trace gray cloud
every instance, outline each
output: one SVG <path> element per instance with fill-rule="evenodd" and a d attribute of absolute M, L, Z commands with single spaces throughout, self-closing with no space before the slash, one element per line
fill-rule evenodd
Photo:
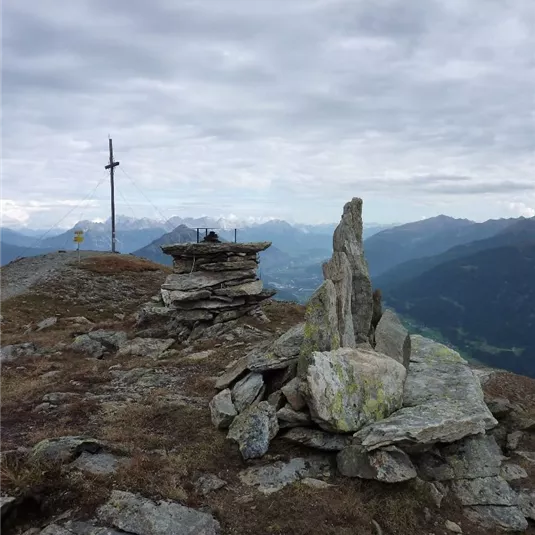
<path fill-rule="evenodd" d="M 208 0 L 118 0 L 80 0 L 73 2 L 6 0 L 3 6 L 4 197 L 12 214 L 28 213 L 32 221 L 49 222 L 55 213 L 28 206 L 28 198 L 62 209 L 58 201 L 81 198 L 103 178 L 108 133 L 113 135 L 122 167 L 165 213 L 200 210 L 217 215 L 222 209 L 243 214 L 314 219 L 335 220 L 347 196 L 360 195 L 370 199 L 370 220 L 406 220 L 447 208 L 451 214 L 478 218 L 513 214 L 513 206 L 535 206 L 533 187 L 535 136 L 535 36 L 535 7 L 530 0 L 454 2 L 394 0 L 379 3 L 332 0 L 229 0 L 221 4 Z M 118 185 L 144 215 L 149 215 L 150 205 L 134 203 L 135 190 L 125 176 Z M 89 215 L 106 215 L 105 188 L 99 188 L 102 208 L 92 207 Z M 470 196 L 487 195 L 485 207 L 474 207 Z M 389 197 L 407 200 L 392 213 Z"/>

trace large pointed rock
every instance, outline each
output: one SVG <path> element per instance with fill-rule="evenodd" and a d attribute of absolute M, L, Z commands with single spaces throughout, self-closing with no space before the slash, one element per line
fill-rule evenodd
<path fill-rule="evenodd" d="M 401 363 L 408 369 L 411 353 L 411 339 L 407 331 L 395 313 L 390 310 L 385 310 L 375 330 L 376 351 L 380 352 L 387 355 Z"/>
<path fill-rule="evenodd" d="M 307 370 L 306 379 L 305 397 L 313 419 L 325 430 L 335 432 L 346 432 L 357 431 L 366 425 L 384 418 L 401 407 L 406 370 L 403 365 L 388 357 L 370 350 L 349 348 L 341 348 L 335 351 L 312 353 L 311 362 Z"/>
<path fill-rule="evenodd" d="M 336 299 L 337 299 L 334 283 L 330 280 L 326 280 L 315 292 L 307 304 L 305 315 L 304 335 L 303 342 L 301 347 L 299 365 L 299 375 L 305 374 L 313 352 L 331 351 L 340 348 L 340 336 L 338 328 L 338 320 Z"/>
<path fill-rule="evenodd" d="M 323 264 L 323 273 L 325 279 L 329 279 L 334 283 L 336 295 L 338 322 L 338 328 L 340 336 L 340 342 L 342 347 L 355 347 L 356 343 L 351 306 L 352 298 L 352 274 L 351 265 L 345 252 L 334 252 L 330 261 Z"/>
<path fill-rule="evenodd" d="M 354 436 L 369 450 L 392 444 L 401 443 L 417 444 L 452 443 L 470 435 L 482 434 L 497 424 L 485 403 L 480 383 L 464 359 L 455 351 L 443 345 L 419 336 L 411 336 L 412 349 L 411 360 L 405 385 L 403 399 L 405 407 L 379 422 L 366 426 Z"/>
<path fill-rule="evenodd" d="M 245 460 L 249 459 L 262 457 L 268 450 L 270 441 L 275 437 L 279 429 L 275 408 L 266 401 L 263 401 L 254 406 L 250 407 L 236 417 L 230 427 L 227 437 L 230 440 L 238 444 L 240 452 Z"/>
<path fill-rule="evenodd" d="M 363 226 L 362 219 L 362 198 L 354 198 L 345 205 L 341 221 L 334 232 L 333 241 L 333 249 L 335 253 L 342 252 L 346 254 L 351 266 L 352 276 L 352 285 L 351 308 L 353 320 L 354 332 L 357 342 L 367 342 L 372 318 L 372 287 L 367 264 L 364 254 L 362 235 Z"/>

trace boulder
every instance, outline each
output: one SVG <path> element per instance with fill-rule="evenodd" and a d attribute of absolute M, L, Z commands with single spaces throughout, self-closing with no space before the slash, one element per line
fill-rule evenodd
<path fill-rule="evenodd" d="M 507 531 L 522 532 L 528 528 L 528 523 L 519 508 L 515 506 L 472 506 L 464 509 L 464 513 L 470 521 L 482 527 L 490 529 L 498 529 Z"/>
<path fill-rule="evenodd" d="M 427 452 L 421 455 L 418 461 L 418 469 L 420 477 L 427 480 L 442 481 L 457 479 L 471 479 L 496 476 L 500 475 L 500 469 L 503 457 L 502 453 L 494 437 L 487 435 L 469 436 L 458 442 L 443 447 L 438 451 Z"/>
<path fill-rule="evenodd" d="M 94 358 L 101 358 L 106 351 L 106 347 L 99 342 L 90 338 L 87 334 L 83 334 L 76 337 L 71 345 L 71 349 L 76 352 L 84 353 Z"/>
<path fill-rule="evenodd" d="M 253 371 L 260 372 L 285 368 L 295 362 L 299 355 L 301 346 L 304 338 L 304 324 L 298 324 L 290 329 L 271 344 L 265 343 L 253 348 L 247 356 L 248 368 Z"/>
<path fill-rule="evenodd" d="M 231 398 L 231 391 L 227 388 L 218 393 L 210 402 L 209 405 L 212 423 L 219 429 L 227 429 L 237 415 L 237 412 Z"/>
<path fill-rule="evenodd" d="M 83 452 L 96 453 L 101 450 L 102 444 L 97 440 L 92 438 L 80 436 L 65 436 L 62 437 L 47 439 L 41 441 L 33 447 L 30 456 L 32 460 L 36 461 L 61 462 L 63 463 L 72 461 Z"/>
<path fill-rule="evenodd" d="M 393 358 L 408 368 L 411 355 L 411 339 L 407 331 L 395 313 L 390 310 L 385 310 L 383 313 L 375 331 L 375 350 Z"/>
<path fill-rule="evenodd" d="M 306 406 L 306 402 L 301 392 L 303 382 L 299 378 L 295 377 L 282 387 L 281 390 L 288 402 L 291 407 L 296 411 L 300 411 Z"/>
<path fill-rule="evenodd" d="M 257 458 L 262 457 L 268 450 L 270 441 L 275 437 L 279 429 L 275 408 L 265 401 L 263 401 L 254 406 L 250 407 L 236 417 L 230 427 L 227 437 L 228 439 L 237 443 L 244 459 Z"/>
<path fill-rule="evenodd" d="M 221 390 L 229 387 L 246 372 L 247 368 L 247 358 L 244 357 L 240 359 L 230 368 L 226 371 L 216 380 L 215 387 L 216 389 Z"/>
<path fill-rule="evenodd" d="M 354 445 L 346 448 L 338 453 L 337 458 L 338 469 L 343 476 L 350 477 L 358 477 L 364 479 L 373 479 L 387 483 L 394 483 L 406 481 L 416 477 L 416 471 L 411 461 L 406 453 L 395 447 L 389 447 L 368 453 L 365 449 L 359 446 Z"/>
<path fill-rule="evenodd" d="M 258 373 L 249 373 L 234 385 L 232 389 L 232 401 L 238 413 L 242 412 L 252 404 L 261 392 L 264 386 L 263 376 Z"/>
<path fill-rule="evenodd" d="M 367 264 L 364 254 L 362 235 L 363 226 L 362 221 L 362 199 L 354 198 L 344 206 L 341 221 L 334 232 L 333 241 L 333 249 L 335 253 L 340 252 L 345 253 L 350 264 L 352 276 L 351 287 L 352 292 L 351 299 L 351 308 L 355 337 L 357 342 L 367 342 L 371 323 L 372 313 L 372 287 Z"/>
<path fill-rule="evenodd" d="M 346 448 L 352 444 L 353 440 L 352 435 L 332 434 L 316 429 L 301 427 L 295 427 L 283 434 L 281 438 L 290 442 L 325 451 L 340 451 Z"/>
<path fill-rule="evenodd" d="M 342 347 L 355 347 L 356 344 L 351 305 L 352 299 L 352 276 L 351 265 L 345 252 L 334 252 L 330 261 L 323 264 L 323 274 L 325 279 L 331 280 L 334 284 L 336 293 L 336 297 L 338 322 L 338 328 L 340 336 L 340 342 Z"/>
<path fill-rule="evenodd" d="M 139 338 L 138 338 L 135 338 L 125 343 L 117 353 L 117 356 L 125 356 L 129 355 L 157 359 L 165 351 L 171 347 L 175 343 L 174 339 Z"/>
<path fill-rule="evenodd" d="M 117 490 L 113 490 L 107 503 L 100 507 L 97 514 L 99 520 L 121 531 L 139 535 L 191 535 L 195 534 L 210 535 L 216 535 L 220 533 L 219 523 L 209 514 L 169 501 L 162 501 L 156 502 L 128 492 Z"/>
<path fill-rule="evenodd" d="M 381 421 L 366 427 L 357 433 L 358 440 L 369 449 L 402 442 L 422 444 L 433 444 L 439 442 L 452 443 L 466 436 L 481 434 L 495 426 L 497 422 L 484 402 L 484 398 L 480 383 L 464 359 L 455 351 L 443 345 L 414 334 L 411 338 L 412 354 L 403 396 L 404 408 Z"/>
<path fill-rule="evenodd" d="M 488 477 L 472 479 L 463 479 L 455 480 L 450 483 L 451 490 L 455 494 L 462 504 L 466 506 L 479 505 L 498 505 L 511 506 L 516 504 L 516 495 L 507 482 L 499 476 Z"/>
<path fill-rule="evenodd" d="M 332 281 L 326 280 L 315 292 L 310 299 L 307 305 L 305 315 L 304 336 L 300 351 L 299 370 L 299 375 L 305 375 L 312 353 L 319 351 L 330 351 L 340 348 L 340 335 L 338 329 L 338 319 L 336 301 L 336 290 Z"/>
<path fill-rule="evenodd" d="M 371 423 L 383 419 L 401 407 L 406 370 L 401 364 L 391 358 L 376 352 L 362 349 L 342 348 L 331 352 L 316 352 L 311 355 L 306 377 L 305 397 L 313 419 L 324 430 L 335 432 L 354 432 Z"/>
<path fill-rule="evenodd" d="M 113 351 L 117 350 L 123 346 L 127 342 L 128 338 L 127 333 L 122 331 L 112 331 L 100 329 L 98 330 L 89 332 L 87 335 L 93 340 L 97 341 L 107 348 L 106 349 Z"/>

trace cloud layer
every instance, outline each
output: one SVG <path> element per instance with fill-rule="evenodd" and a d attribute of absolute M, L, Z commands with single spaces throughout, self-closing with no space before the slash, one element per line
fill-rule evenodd
<path fill-rule="evenodd" d="M 530 0 L 427 0 L 387 0 L 380 2 L 345 0 L 225 0 L 135 0 L 58 2 L 54 0 L 6 0 L 3 4 L 3 182 L 4 216 L 36 224 L 51 224 L 64 215 L 67 203 L 83 199 L 103 180 L 83 217 L 103 217 L 108 211 L 106 182 L 107 136 L 112 135 L 121 166 L 117 172 L 119 210 L 130 215 L 155 216 L 153 204 L 166 215 L 236 214 L 280 217 L 311 222 L 337 220 L 343 203 L 354 195 L 364 196 L 367 220 L 402 221 L 441 213 L 477 219 L 524 214 L 535 208 L 535 33 L 535 4 Z"/>

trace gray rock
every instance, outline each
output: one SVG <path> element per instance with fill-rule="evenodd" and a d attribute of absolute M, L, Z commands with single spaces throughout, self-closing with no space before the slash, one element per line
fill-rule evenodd
<path fill-rule="evenodd" d="M 523 432 L 521 431 L 515 431 L 507 435 L 506 444 L 507 450 L 511 451 L 515 451 L 518 447 L 523 437 Z"/>
<path fill-rule="evenodd" d="M 362 349 L 342 348 L 335 351 L 325 352 L 315 352 L 311 356 L 306 378 L 305 398 L 313 418 L 323 430 L 338 432 L 347 432 L 356 431 L 368 424 L 386 417 L 401 406 L 406 370 L 401 364 L 389 357 L 375 352 Z"/>
<path fill-rule="evenodd" d="M 256 281 L 250 282 L 229 287 L 214 290 L 214 294 L 220 296 L 235 297 L 252 295 L 256 295 L 262 292 L 263 288 L 263 283 L 260 279 Z"/>
<path fill-rule="evenodd" d="M 424 479 L 442 481 L 457 479 L 472 479 L 486 477 L 499 476 L 503 455 L 493 436 L 483 435 L 478 435 L 465 438 L 458 442 L 441 448 L 439 452 L 425 452 L 418 461 L 418 472 Z"/>
<path fill-rule="evenodd" d="M 53 404 L 51 405 L 58 405 L 67 402 L 71 402 L 81 397 L 81 394 L 77 393 L 69 392 L 54 392 L 43 395 L 42 402 Z"/>
<path fill-rule="evenodd" d="M 470 521 L 482 527 L 493 529 L 498 528 L 507 531 L 518 531 L 522 532 L 527 529 L 528 524 L 519 508 L 515 506 L 472 506 L 464 509 L 464 513 Z"/>
<path fill-rule="evenodd" d="M 272 464 L 258 467 L 249 468 L 239 473 L 239 478 L 245 485 L 254 486 L 261 492 L 265 494 L 270 494 L 278 491 L 286 486 L 306 477 L 314 477 L 330 475 L 330 464 L 328 460 L 320 457 L 311 457 L 307 458 L 295 458 L 287 462 L 278 461 Z"/>
<path fill-rule="evenodd" d="M 38 350 L 34 343 L 22 343 L 21 344 L 17 344 L 5 346 L 0 349 L 0 362 L 3 363 L 11 362 L 15 360 L 20 357 L 25 357 L 32 356 L 38 354 Z"/>
<path fill-rule="evenodd" d="M 277 417 L 279 421 L 279 429 L 294 427 L 304 426 L 312 424 L 312 420 L 308 412 L 295 411 L 292 407 L 287 404 L 287 405 L 277 411 Z"/>
<path fill-rule="evenodd" d="M 504 398 L 495 398 L 487 399 L 485 396 L 485 401 L 489 409 L 494 416 L 499 419 L 504 417 L 511 413 L 514 407 L 512 403 L 508 399 Z"/>
<path fill-rule="evenodd" d="M 446 520 L 445 523 L 445 528 L 449 531 L 453 533 L 461 534 L 463 533 L 461 528 L 458 524 L 448 520 Z"/>
<path fill-rule="evenodd" d="M 57 324 L 58 320 L 57 316 L 54 316 L 47 318 L 38 323 L 36 328 L 37 332 L 38 332 L 51 327 Z"/>
<path fill-rule="evenodd" d="M 42 461 L 61 462 L 65 463 L 73 460 L 83 452 L 97 453 L 102 448 L 102 444 L 97 440 L 92 438 L 80 436 L 66 436 L 55 438 L 42 440 L 32 448 L 31 456 L 31 460 Z"/>
<path fill-rule="evenodd" d="M 389 447 L 368 453 L 365 449 L 359 446 L 351 446 L 339 452 L 337 456 L 337 461 L 338 469 L 343 476 L 350 477 L 358 477 L 364 479 L 373 479 L 388 483 L 393 483 L 405 481 L 415 478 L 417 474 L 415 469 L 407 454 L 401 450 L 395 447 Z"/>
<path fill-rule="evenodd" d="M 439 442 L 454 442 L 466 436 L 480 434 L 498 424 L 484 402 L 483 393 L 478 379 L 458 353 L 443 345 L 414 334 L 411 338 L 412 354 L 403 396 L 403 402 L 405 407 L 381 421 L 366 427 L 357 433 L 356 437 L 369 449 L 402 442 L 428 444 Z"/>
<path fill-rule="evenodd" d="M 114 490 L 108 502 L 99 509 L 97 514 L 99 519 L 106 524 L 111 524 L 114 528 L 137 535 L 216 535 L 220 533 L 219 523 L 209 514 L 197 511 L 174 502 L 164 501 L 156 502 L 124 491 Z"/>
<path fill-rule="evenodd" d="M 229 281 L 251 278 L 256 278 L 256 268 L 251 270 L 214 272 L 196 271 L 186 274 L 170 274 L 162 286 L 163 290 L 180 291 L 189 291 L 210 288 Z"/>
<path fill-rule="evenodd" d="M 232 389 L 232 401 L 238 413 L 242 412 L 252 404 L 260 393 L 264 385 L 263 376 L 258 373 L 250 373 L 236 383 Z"/>
<path fill-rule="evenodd" d="M 110 350 L 116 350 L 122 347 L 127 341 L 128 337 L 126 332 L 118 331 L 110 331 L 99 329 L 101 330 L 92 331 L 87 334 L 91 339 L 99 342 L 103 345 Z"/>
<path fill-rule="evenodd" d="M 275 410 L 279 410 L 285 403 L 285 399 L 283 395 L 281 390 L 278 390 L 269 395 L 267 400 L 271 406 L 272 405 L 275 409 Z"/>
<path fill-rule="evenodd" d="M 352 299 L 352 280 L 353 276 L 350 263 L 345 252 L 333 252 L 331 260 L 323 264 L 323 274 L 325 279 L 329 279 L 334 283 L 336 294 L 336 299 L 338 322 L 338 328 L 340 336 L 340 342 L 342 347 L 355 347 L 356 343 L 351 305 Z"/>
<path fill-rule="evenodd" d="M 198 309 L 211 310 L 217 313 L 221 309 L 226 309 L 237 307 L 242 307 L 246 302 L 244 298 L 235 298 L 229 301 L 218 297 L 219 298 L 215 298 L 204 300 L 178 302 L 173 305 L 180 311 Z"/>
<path fill-rule="evenodd" d="M 525 451 L 516 451 L 515 454 L 530 462 L 531 463 L 535 464 L 535 452 Z"/>
<path fill-rule="evenodd" d="M 332 434 L 316 429 L 296 427 L 281 435 L 282 438 L 291 442 L 317 449 L 325 451 L 339 451 L 344 449 L 351 445 L 353 440 L 352 435 Z"/>
<path fill-rule="evenodd" d="M 518 465 L 513 463 L 507 462 L 502 465 L 500 470 L 500 474 L 502 478 L 503 478 L 507 481 L 514 481 L 520 479 L 527 478 L 528 475 L 525 469 Z"/>
<path fill-rule="evenodd" d="M 299 411 L 306 407 L 306 401 L 301 393 L 302 387 L 302 382 L 299 378 L 295 377 L 285 385 L 281 388 L 282 392 L 290 405 L 294 410 Z"/>
<path fill-rule="evenodd" d="M 517 504 L 520 510 L 525 517 L 535 521 L 535 491 L 527 489 L 519 489 L 517 497 Z"/>
<path fill-rule="evenodd" d="M 121 458 L 107 452 L 92 454 L 85 451 L 68 467 L 95 475 L 107 475 L 114 474 L 120 467 L 128 462 L 128 458 Z"/>
<path fill-rule="evenodd" d="M 342 252 L 346 254 L 351 266 L 352 278 L 351 286 L 352 290 L 351 305 L 355 338 L 357 342 L 362 341 L 367 341 L 371 323 L 372 313 L 372 287 L 369 275 L 368 268 L 364 253 L 362 237 L 362 198 L 354 198 L 344 206 L 341 222 L 335 230 L 333 238 L 333 252 Z"/>
<path fill-rule="evenodd" d="M 255 348 L 247 355 L 248 367 L 250 370 L 260 372 L 285 368 L 295 362 L 299 355 L 300 350 L 304 337 L 304 324 L 298 324 L 279 337 L 273 344 L 264 343 Z"/>
<path fill-rule="evenodd" d="M 240 261 L 226 261 L 209 263 L 199 266 L 200 270 L 219 272 L 230 270 L 247 270 L 251 269 L 256 270 L 258 266 L 257 262 L 254 260 L 242 260 Z"/>
<path fill-rule="evenodd" d="M 117 353 L 117 356 L 136 356 L 157 359 L 162 353 L 168 349 L 175 343 L 174 339 L 137 338 L 136 338 L 135 338 L 125 343 Z"/>
<path fill-rule="evenodd" d="M 246 459 L 262 457 L 268 450 L 270 441 L 275 437 L 279 429 L 275 409 L 267 402 L 263 401 L 239 414 L 231 424 L 227 438 L 237 443 L 243 458 Z"/>
<path fill-rule="evenodd" d="M 209 405 L 212 423 L 219 429 L 227 429 L 238 414 L 232 401 L 231 392 L 228 388 L 218 393 L 210 402 Z"/>
<path fill-rule="evenodd" d="M 124 535 L 124 532 L 122 532 L 106 527 L 97 526 L 92 523 L 87 522 L 75 521 L 69 521 L 65 524 L 64 528 L 68 529 L 69 533 L 76 535 Z"/>
<path fill-rule="evenodd" d="M 303 342 L 301 346 L 299 362 L 299 376 L 305 376 L 313 353 L 320 351 L 330 351 L 340 348 L 340 335 L 338 331 L 337 298 L 334 283 L 327 279 L 315 292 L 310 299 L 307 305 L 305 315 L 304 335 Z"/>
<path fill-rule="evenodd" d="M 87 354 L 94 358 L 99 358 L 103 356 L 106 351 L 106 347 L 99 342 L 90 338 L 87 334 L 83 334 L 76 337 L 71 345 L 71 349 L 74 351 Z"/>
<path fill-rule="evenodd" d="M 306 477 L 301 480 L 300 479 L 300 483 L 308 487 L 315 489 L 323 490 L 324 489 L 332 488 L 334 485 L 328 483 L 322 480 L 314 478 Z"/>
<path fill-rule="evenodd" d="M 375 339 L 376 343 L 375 350 L 388 356 L 396 360 L 408 368 L 411 355 L 411 340 L 407 330 L 393 311 L 386 309 L 383 313 L 375 331 Z"/>
<path fill-rule="evenodd" d="M 467 506 L 476 505 L 504 505 L 508 506 L 515 505 L 516 501 L 516 495 L 507 482 L 499 476 L 471 479 L 462 479 L 451 481 L 451 489 L 463 505 Z"/>
<path fill-rule="evenodd" d="M 73 532 L 59 525 L 55 524 L 51 524 L 49 525 L 39 532 L 39 535 L 73 535 Z"/>
<path fill-rule="evenodd" d="M 218 254 L 229 254 L 240 255 L 244 253 L 256 253 L 265 250 L 271 246 L 271 242 L 258 242 L 236 243 L 229 242 L 223 243 L 212 243 L 202 242 L 200 243 L 181 243 L 161 246 L 162 251 L 167 254 L 180 258 L 189 257 L 189 258 L 206 256 L 210 256 Z"/>
<path fill-rule="evenodd" d="M 166 307 L 171 307 L 174 303 L 178 303 L 188 301 L 195 301 L 210 298 L 211 294 L 209 290 L 181 291 L 174 291 L 162 289 L 161 294 L 162 300 Z"/>
<path fill-rule="evenodd" d="M 223 373 L 217 380 L 215 384 L 215 389 L 222 390 L 230 386 L 246 372 L 247 368 L 247 358 L 244 357 L 238 360 L 235 365 Z"/>
<path fill-rule="evenodd" d="M 206 495 L 211 492 L 222 488 L 227 485 L 227 482 L 212 474 L 203 474 L 195 481 L 194 486 L 197 493 L 202 495 Z"/>

